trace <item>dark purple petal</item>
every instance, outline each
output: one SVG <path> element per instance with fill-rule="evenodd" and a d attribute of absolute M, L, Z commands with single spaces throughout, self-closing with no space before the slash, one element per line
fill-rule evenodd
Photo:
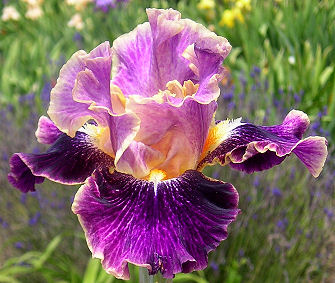
<path fill-rule="evenodd" d="M 154 274 L 160 271 L 165 278 L 172 278 L 177 272 L 189 272 L 207 267 L 207 254 L 218 246 L 221 241 L 227 238 L 227 227 L 236 217 L 239 212 L 238 206 L 238 193 L 231 184 L 208 178 L 199 172 L 190 170 L 179 177 L 156 183 L 137 179 L 129 175 L 116 172 L 111 174 L 106 171 L 102 172 L 96 171 L 79 190 L 72 206 L 73 212 L 77 214 L 85 233 L 88 245 L 94 257 L 102 259 L 102 263 L 107 272 L 123 279 L 129 279 L 128 262 L 148 268 L 150 274 Z"/>
<path fill-rule="evenodd" d="M 229 129 L 229 125 L 227 136 L 219 146 L 205 157 L 199 164 L 199 168 L 217 161 L 223 165 L 229 164 L 232 168 L 250 173 L 265 170 L 279 164 L 289 155 L 294 152 L 315 178 L 319 175 L 323 167 L 327 154 L 327 142 L 325 138 L 321 137 L 311 137 L 301 140 L 302 136 L 309 124 L 309 120 L 306 114 L 300 111 L 292 110 L 286 117 L 281 125 L 271 126 L 257 126 L 247 123 L 239 123 Z M 222 124 L 222 126 L 227 126 L 227 124 Z"/>
<path fill-rule="evenodd" d="M 19 189 L 24 193 L 26 193 L 30 191 L 35 191 L 35 184 L 39 184 L 44 182 L 44 177 L 41 177 L 33 175 L 31 171 L 27 166 L 22 160 L 19 155 L 20 154 L 14 154 L 11 159 L 10 162 L 11 171 L 8 175 L 8 179 L 11 184 L 15 187 Z"/>
<path fill-rule="evenodd" d="M 65 184 L 74 184 L 83 183 L 87 177 L 91 175 L 96 168 L 113 167 L 113 158 L 98 149 L 92 142 L 91 137 L 82 132 L 77 132 L 75 137 L 71 138 L 65 134 L 61 134 L 55 143 L 48 149 L 46 153 L 38 154 L 15 153 L 11 158 L 10 163 L 11 172 L 7 176 L 12 185 L 23 192 L 34 191 L 35 184 L 43 183 L 45 177 L 53 181 Z"/>

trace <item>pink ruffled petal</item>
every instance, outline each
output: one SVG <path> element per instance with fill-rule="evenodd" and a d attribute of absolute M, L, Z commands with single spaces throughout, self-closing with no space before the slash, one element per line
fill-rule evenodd
<path fill-rule="evenodd" d="M 101 125 L 106 125 L 107 115 L 107 111 L 95 111 L 90 109 L 90 105 L 94 104 L 102 105 L 110 110 L 110 105 L 109 80 L 111 68 L 111 50 L 107 41 L 98 46 L 88 54 L 82 50 L 75 53 L 63 67 L 60 72 L 56 85 L 51 92 L 48 114 L 52 120 L 60 130 L 74 138 L 76 131 L 86 122 L 90 119 L 94 119 Z M 85 89 L 85 92 L 78 94 L 78 91 Z M 99 91 L 97 94 L 95 91 Z M 75 100 L 77 95 L 77 101 Z"/>
<path fill-rule="evenodd" d="M 167 10 L 147 9 L 149 22 L 139 26 L 133 31 L 115 40 L 113 44 L 113 48 L 115 52 L 115 59 L 113 62 L 119 61 L 113 73 L 113 83 L 121 88 L 122 92 L 127 96 L 135 94 L 148 97 L 157 94 L 158 91 L 166 89 L 166 85 L 169 81 L 178 80 L 181 84 L 188 80 L 198 83 L 210 84 L 210 87 L 206 86 L 200 86 L 201 90 L 197 96 L 204 103 L 209 103 L 214 100 L 219 96 L 219 90 L 217 84 L 218 79 L 222 74 L 222 62 L 229 52 L 231 47 L 226 39 L 218 36 L 208 30 L 203 26 L 187 19 L 182 19 L 179 12 L 171 9 Z"/>
<path fill-rule="evenodd" d="M 38 142 L 44 144 L 53 144 L 58 138 L 62 133 L 50 119 L 45 116 L 41 116 L 38 123 L 38 127 L 35 133 Z"/>
<path fill-rule="evenodd" d="M 148 170 L 157 168 L 165 171 L 169 179 L 180 175 L 188 169 L 195 169 L 199 160 L 208 130 L 217 106 L 216 101 L 209 104 L 200 104 L 191 97 L 186 98 L 182 105 L 176 107 L 168 102 L 160 103 L 152 99 L 144 99 L 131 97 L 127 105 L 127 109 L 133 112 L 140 119 L 141 123 L 139 131 L 134 139 L 160 152 L 163 157 L 155 163 L 150 163 Z M 135 176 L 140 178 L 148 174 L 147 169 L 140 174 Z M 131 171 L 120 171 L 131 174 Z"/>

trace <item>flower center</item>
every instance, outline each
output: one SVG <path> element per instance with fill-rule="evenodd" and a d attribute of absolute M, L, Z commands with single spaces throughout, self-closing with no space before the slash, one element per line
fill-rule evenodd
<path fill-rule="evenodd" d="M 148 181 L 152 182 L 157 183 L 161 181 L 167 176 L 165 171 L 163 170 L 158 169 L 154 169 L 152 170 L 151 170 L 149 175 L 147 179 L 148 179 Z"/>

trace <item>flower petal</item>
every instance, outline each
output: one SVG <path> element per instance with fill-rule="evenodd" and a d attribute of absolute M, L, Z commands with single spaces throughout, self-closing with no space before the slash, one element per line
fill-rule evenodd
<path fill-rule="evenodd" d="M 149 23 L 144 23 L 131 32 L 115 40 L 113 44 L 114 55 L 113 62 L 119 62 L 113 66 L 113 83 L 119 87 L 126 96 L 136 94 L 147 97 L 157 94 L 159 90 L 164 90 L 168 82 L 176 80 L 183 84 L 184 81 L 190 80 L 195 83 L 202 82 L 208 82 L 210 78 L 222 73 L 221 63 L 230 51 L 231 47 L 226 39 L 218 36 L 201 25 L 194 22 L 188 19 L 182 19 L 179 12 L 171 9 L 167 10 L 147 9 Z M 215 96 L 212 89 L 206 100 L 206 90 L 199 92 L 199 98 L 204 102 L 208 103 L 219 96 L 218 87 L 216 86 Z"/>
<path fill-rule="evenodd" d="M 215 100 L 209 104 L 201 104 L 194 100 L 193 97 L 187 96 L 183 104 L 176 106 L 172 105 L 168 102 L 161 103 L 152 98 L 145 98 L 138 96 L 130 96 L 127 105 L 127 110 L 134 112 L 141 122 L 140 128 L 134 140 L 140 142 L 160 152 L 164 158 L 157 164 L 152 163 L 153 167 L 148 169 L 158 168 L 166 172 L 167 178 L 171 178 L 179 176 L 188 169 L 196 169 L 203 146 L 214 114 L 217 106 Z M 143 171 L 141 174 L 134 176 L 141 179 L 149 172 Z M 119 170 L 116 163 L 116 169 L 124 173 L 133 174 L 129 171 Z M 136 159 L 137 161 L 140 162 L 140 159 Z"/>
<path fill-rule="evenodd" d="M 111 50 L 109 46 L 109 42 L 104 42 L 97 47 L 88 54 L 82 50 L 75 53 L 66 64 L 62 68 L 56 86 L 52 89 L 50 99 L 50 105 L 48 111 L 48 115 L 61 131 L 73 137 L 75 136 L 75 132 L 86 122 L 90 119 L 95 119 L 101 125 L 106 125 L 106 111 L 93 111 L 89 106 L 94 105 L 103 106 L 107 109 L 111 109 L 110 103 L 109 80 L 111 69 Z M 79 94 L 80 90 L 84 92 Z"/>
<path fill-rule="evenodd" d="M 77 214 L 85 233 L 88 245 L 94 257 L 102 259 L 102 263 L 107 272 L 123 279 L 129 279 L 128 262 L 148 268 L 150 274 L 154 274 L 159 271 L 167 278 L 172 278 L 177 272 L 188 272 L 205 268 L 207 264 L 207 253 L 216 248 L 227 236 L 227 227 L 236 217 L 239 212 L 237 208 L 238 200 L 238 193 L 231 184 L 207 178 L 199 172 L 190 170 L 178 178 L 168 180 L 156 183 L 136 179 L 132 176 L 116 172 L 110 175 L 107 171 L 97 172 L 88 179 L 86 184 L 81 187 L 77 193 L 72 208 L 74 213 Z"/>
<path fill-rule="evenodd" d="M 133 141 L 124 152 L 116 165 L 116 170 L 122 172 L 126 172 L 131 175 L 137 178 L 143 178 L 150 173 L 151 169 L 155 167 L 164 161 L 164 157 L 161 152 L 146 145 L 141 142 Z"/>
<path fill-rule="evenodd" d="M 51 120 L 45 116 L 41 116 L 38 123 L 38 127 L 35 133 L 38 142 L 44 144 L 52 144 L 58 139 L 61 134 L 63 134 Z"/>
<path fill-rule="evenodd" d="M 286 117 L 281 125 L 271 126 L 257 126 L 247 123 L 234 122 L 229 124 L 221 122 L 215 126 L 223 134 L 216 137 L 223 137 L 221 143 L 202 160 L 198 167 L 199 169 L 208 164 L 212 164 L 217 161 L 223 165 L 229 164 L 232 168 L 250 173 L 265 170 L 279 164 L 289 155 L 293 152 L 302 161 L 313 176 L 317 177 L 320 173 L 324 165 L 327 155 L 327 142 L 325 138 L 321 137 L 309 137 L 301 140 L 302 136 L 309 124 L 309 120 L 306 114 L 300 111 L 292 110 Z M 213 140 L 214 143 L 218 142 Z"/>
<path fill-rule="evenodd" d="M 62 133 L 53 145 L 48 149 L 46 153 L 38 154 L 15 153 L 11 158 L 10 163 L 11 172 L 8 175 L 8 179 L 14 186 L 23 192 L 34 191 L 34 185 L 42 183 L 45 177 L 53 181 L 65 184 L 74 184 L 83 183 L 87 177 L 91 175 L 96 168 L 105 168 L 113 167 L 113 158 L 106 154 L 96 147 L 93 140 L 86 134 L 82 132 L 77 132 L 76 136 L 72 138 Z"/>
<path fill-rule="evenodd" d="M 10 162 L 11 171 L 8 175 L 8 180 L 12 185 L 20 190 L 24 193 L 26 193 L 30 191 L 35 191 L 35 184 L 39 184 L 44 182 L 45 177 L 36 176 L 31 173 L 31 171 L 24 161 L 21 159 L 20 154 L 15 154 L 11 157 Z"/>

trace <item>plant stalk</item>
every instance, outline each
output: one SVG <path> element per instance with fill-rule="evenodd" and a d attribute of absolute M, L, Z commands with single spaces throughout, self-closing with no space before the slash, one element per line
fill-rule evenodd
<path fill-rule="evenodd" d="M 139 283 L 172 283 L 172 279 L 167 279 L 162 277 L 160 273 L 159 273 L 156 275 L 149 275 L 148 270 L 145 268 L 139 268 Z"/>

